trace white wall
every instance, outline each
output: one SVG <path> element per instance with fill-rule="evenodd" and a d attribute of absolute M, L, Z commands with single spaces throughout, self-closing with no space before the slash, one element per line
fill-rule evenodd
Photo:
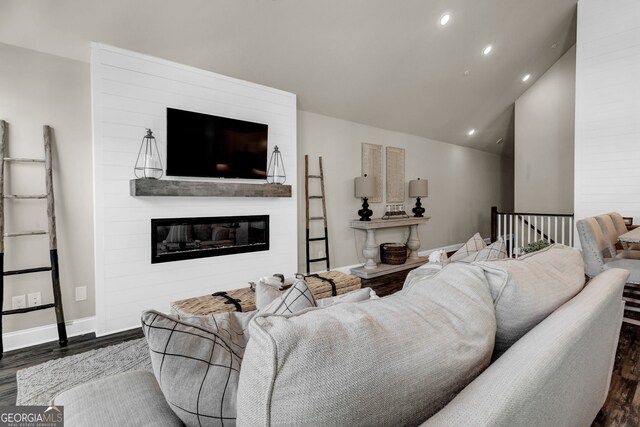
<path fill-rule="evenodd" d="M 573 213 L 574 167 L 575 92 L 575 46 L 568 51 L 515 102 L 515 163 L 514 186 L 515 208 L 516 212 L 555 213 Z"/>
<path fill-rule="evenodd" d="M 129 180 L 133 178 L 133 167 L 145 128 L 151 128 L 156 136 L 161 154 L 165 153 L 166 106 L 269 124 L 269 153 L 276 144 L 281 148 L 287 173 L 296 177 L 296 97 L 292 94 L 167 61 L 95 43 L 92 48 L 92 90 L 94 137 L 94 187 L 96 299 L 97 335 L 139 326 L 141 311 L 152 308 L 167 311 L 170 301 L 246 286 L 247 282 L 269 273 L 294 274 L 297 265 L 296 234 L 296 182 L 292 178 L 293 198 L 246 198 L 130 197 Z M 150 264 L 150 218 L 245 215 L 270 214 L 270 251 L 156 264 Z"/>
<path fill-rule="evenodd" d="M 54 128 L 54 189 L 56 205 L 60 275 L 65 315 L 67 320 L 84 318 L 94 315 L 93 275 L 93 235 L 91 169 L 91 126 L 88 64 L 0 43 L 0 118 L 9 123 L 8 153 L 12 156 L 40 158 L 44 156 L 42 128 L 45 123 Z M 48 236 L 6 239 L 5 254 L 5 270 L 49 265 Z M 6 202 L 6 231 L 47 229 L 46 200 L 10 200 Z M 44 167 L 40 164 L 8 164 L 6 168 L 5 189 L 6 193 L 31 194 L 43 194 L 45 190 Z M 53 302 L 51 281 L 49 272 L 28 275 L 7 277 L 4 295 L 4 309 L 11 309 L 11 296 L 41 291 L 43 303 Z M 3 333 L 56 323 L 53 309 L 29 313 L 3 317 Z M 79 286 L 87 286 L 88 300 L 75 302 L 75 288 Z M 6 347 L 12 346 L 5 340 Z"/>
<path fill-rule="evenodd" d="M 317 158 L 322 155 L 324 163 L 332 268 L 365 262 L 361 252 L 364 240 L 364 232 L 351 229 L 349 225 L 350 221 L 358 218 L 357 211 L 361 206 L 361 200 L 354 197 L 354 178 L 361 174 L 361 142 L 404 148 L 406 165 L 405 180 L 420 178 L 429 180 L 429 196 L 421 201 L 426 209 L 425 216 L 433 217 L 427 224 L 419 227 L 422 249 L 441 247 L 465 241 L 479 230 L 485 238 L 490 236 L 490 209 L 492 205 L 502 206 L 510 201 L 503 197 L 503 188 L 511 185 L 504 178 L 512 180 L 512 176 L 508 175 L 512 159 L 472 149 L 381 129 L 307 112 L 298 111 L 298 186 L 301 192 L 298 202 L 298 249 L 299 271 L 306 271 L 305 258 L 304 154 L 310 154 L 311 173 L 317 172 Z M 404 229 L 380 230 L 376 235 L 378 243 L 406 241 L 407 235 Z M 370 204 L 376 218 L 382 217 L 385 203 Z M 415 199 L 409 199 L 405 185 L 405 209 L 409 212 L 415 205 Z M 316 257 L 315 251 L 311 256 Z"/>
<path fill-rule="evenodd" d="M 640 57 L 640 2 L 633 0 L 581 0 L 578 4 L 576 87 L 575 195 L 575 212 L 576 219 L 616 210 L 625 216 L 633 216 L 636 224 L 640 221 Z"/>

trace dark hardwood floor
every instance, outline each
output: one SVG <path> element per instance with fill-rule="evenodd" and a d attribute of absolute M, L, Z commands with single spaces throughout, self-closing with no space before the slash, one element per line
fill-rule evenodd
<path fill-rule="evenodd" d="M 623 323 L 617 351 L 615 364 L 609 394 L 603 409 L 594 422 L 593 427 L 635 427 L 640 426 L 640 327 Z M 67 347 L 60 348 L 56 342 L 48 343 L 21 350 L 6 352 L 0 363 L 0 406 L 15 405 L 17 391 L 16 382 L 16 371 L 57 358 L 68 356 L 138 338 L 143 336 L 141 328 L 129 331 L 98 338 L 93 334 L 89 334 L 71 338 Z"/>
<path fill-rule="evenodd" d="M 640 425 L 640 326 L 623 323 L 621 331 L 609 393 L 603 409 L 591 426 L 603 427 L 605 426 L 636 427 Z"/>
<path fill-rule="evenodd" d="M 16 374 L 18 370 L 63 357 L 73 355 L 142 337 L 143 333 L 141 328 L 97 338 L 93 333 L 70 338 L 67 347 L 60 347 L 57 342 L 47 343 L 24 349 L 6 352 L 0 362 L 0 406 L 15 405 L 17 393 Z"/>

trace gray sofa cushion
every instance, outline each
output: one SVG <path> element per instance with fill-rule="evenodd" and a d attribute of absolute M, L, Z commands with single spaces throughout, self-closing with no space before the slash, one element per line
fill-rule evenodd
<path fill-rule="evenodd" d="M 236 320 L 236 313 L 225 313 L 208 316 L 191 317 L 188 322 L 154 311 L 147 311 L 142 314 L 142 325 L 149 347 L 154 374 L 170 407 L 187 426 L 208 426 L 235 425 L 237 387 L 241 363 L 246 344 L 246 340 L 241 323 Z"/>
<path fill-rule="evenodd" d="M 584 264 L 579 250 L 556 244 L 533 253 L 514 259 L 476 263 L 482 267 L 489 282 L 495 307 L 497 326 L 495 352 L 494 357 L 498 357 L 525 334 L 556 309 L 577 294 L 585 284 Z"/>
<path fill-rule="evenodd" d="M 182 422 L 169 407 L 152 373 L 145 371 L 132 371 L 84 384 L 62 393 L 54 399 L 53 404 L 64 406 L 65 426 L 70 427 L 112 427 L 116 425 L 159 427 L 183 426 Z"/>
<path fill-rule="evenodd" d="M 451 264 L 431 279 L 388 297 L 364 302 L 338 304 L 322 309 L 310 309 L 291 315 L 258 315 L 250 326 L 252 337 L 245 353 L 238 395 L 238 424 L 249 426 L 312 426 L 416 425 L 439 410 L 487 366 L 491 357 L 495 331 L 495 316 L 489 287 L 480 268 L 463 264 Z"/>

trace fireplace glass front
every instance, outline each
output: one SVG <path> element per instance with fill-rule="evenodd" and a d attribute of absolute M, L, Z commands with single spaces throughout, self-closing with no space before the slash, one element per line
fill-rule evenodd
<path fill-rule="evenodd" d="M 158 263 L 190 259 L 269 250 L 269 216 L 265 215 L 251 216 L 214 217 L 151 219 L 152 251 L 151 263 Z"/>

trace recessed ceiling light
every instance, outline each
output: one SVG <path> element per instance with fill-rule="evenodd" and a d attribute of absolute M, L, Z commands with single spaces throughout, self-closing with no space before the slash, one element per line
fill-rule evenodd
<path fill-rule="evenodd" d="M 451 15 L 448 13 L 444 13 L 440 18 L 439 22 L 441 26 L 444 26 L 448 24 L 451 18 Z"/>
<path fill-rule="evenodd" d="M 530 74 L 526 74 L 526 75 L 522 77 L 522 81 L 525 82 L 529 80 L 531 76 Z"/>
<path fill-rule="evenodd" d="M 489 45 L 484 48 L 483 53 L 484 55 L 488 55 L 492 50 L 492 45 Z"/>
<path fill-rule="evenodd" d="M 472 129 L 468 131 L 468 135 L 471 136 L 473 136 L 475 133 L 476 132 L 475 129 Z"/>

